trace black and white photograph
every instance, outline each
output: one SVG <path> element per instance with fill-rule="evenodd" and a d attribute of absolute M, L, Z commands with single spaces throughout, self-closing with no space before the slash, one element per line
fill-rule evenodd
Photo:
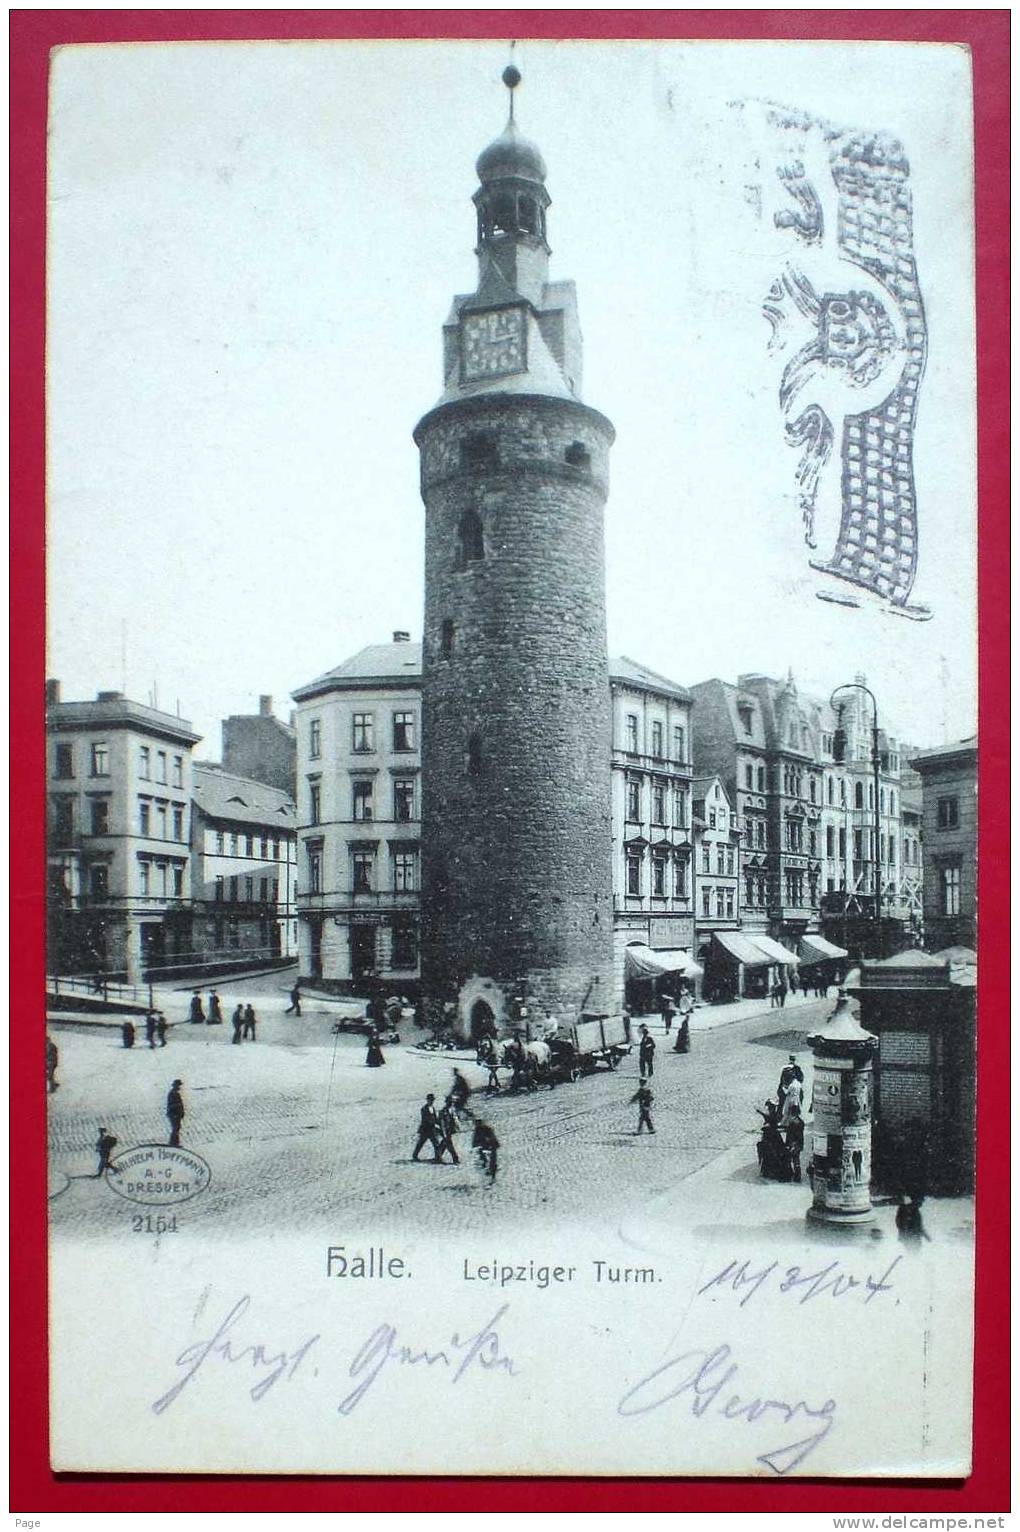
<path fill-rule="evenodd" d="M 63 47 L 52 58 L 48 163 L 47 880 L 46 1075 L 48 1117 L 52 1464 L 77 1472 L 950 1478 L 970 1469 L 976 1088 L 977 532 L 972 104 L 968 51 L 941 44 L 505 40 L 146 44 Z"/>

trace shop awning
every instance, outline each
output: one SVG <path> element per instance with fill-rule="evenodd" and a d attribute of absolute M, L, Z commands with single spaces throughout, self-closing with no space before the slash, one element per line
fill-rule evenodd
<path fill-rule="evenodd" d="M 800 947 L 800 954 L 802 962 L 811 963 L 845 958 L 849 955 L 847 951 L 816 934 L 810 934 L 801 938 Z"/>
<path fill-rule="evenodd" d="M 678 974 L 683 977 L 694 979 L 702 976 L 703 970 L 684 949 L 653 949 L 646 945 L 634 943 L 625 948 L 625 968 L 627 978 L 656 978 L 666 974 Z"/>
<path fill-rule="evenodd" d="M 753 939 L 771 961 L 776 963 L 793 966 L 799 965 L 800 961 L 797 955 L 771 938 L 763 934 L 755 933 Z"/>
<path fill-rule="evenodd" d="M 715 931 L 712 939 L 735 959 L 749 967 L 761 967 L 769 965 L 773 960 L 750 937 L 740 932 L 726 931 Z"/>

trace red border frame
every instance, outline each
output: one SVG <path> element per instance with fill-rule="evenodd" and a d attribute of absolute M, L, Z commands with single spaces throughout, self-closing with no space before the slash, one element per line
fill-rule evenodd
<path fill-rule="evenodd" d="M 493 1510 L 556 1510 L 997 1513 L 1009 1509 L 1008 1300 L 1009 1163 L 1008 780 L 1009 526 L 1008 517 L 1008 168 L 1009 12 L 999 11 L 512 11 L 129 11 L 15 11 L 11 13 L 11 174 L 12 220 L 11 528 L 12 860 L 11 1129 L 12 1305 L 11 1512 L 39 1512 Z M 468 37 L 771 38 L 958 42 L 972 49 L 975 88 L 980 545 L 980 835 L 996 851 L 980 860 L 981 1041 L 974 1472 L 965 1483 L 849 1481 L 779 1483 L 729 1480 L 535 1480 L 86 1476 L 54 1476 L 48 1465 L 45 1119 L 40 1040 L 35 1032 L 44 968 L 44 373 L 45 164 L 48 54 L 52 47 L 73 42 L 425 36 Z"/>

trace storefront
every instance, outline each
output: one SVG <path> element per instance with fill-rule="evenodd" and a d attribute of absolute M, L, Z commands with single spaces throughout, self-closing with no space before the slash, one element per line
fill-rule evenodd
<path fill-rule="evenodd" d="M 640 942 L 632 942 L 625 949 L 625 991 L 627 1008 L 633 1015 L 651 1014 L 659 1009 L 665 994 L 676 998 L 682 983 L 694 992 L 704 972 L 686 949 L 657 949 Z"/>
<path fill-rule="evenodd" d="M 800 978 L 803 985 L 808 989 L 840 983 L 845 975 L 848 967 L 848 951 L 817 934 L 813 933 L 802 937 L 799 944 Z"/>

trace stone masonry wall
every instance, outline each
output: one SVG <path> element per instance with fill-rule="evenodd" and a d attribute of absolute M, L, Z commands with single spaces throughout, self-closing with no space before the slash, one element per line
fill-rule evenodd
<path fill-rule="evenodd" d="M 567 1020 L 583 1009 L 607 1012 L 620 1008 L 613 959 L 609 759 L 611 726 L 605 626 L 603 509 L 612 426 L 580 404 L 546 398 L 489 398 L 439 409 L 415 433 L 422 450 L 422 490 L 427 509 L 423 700 L 423 986 L 431 1002 L 454 997 L 471 979 L 491 979 L 505 1000 L 524 991 L 530 1008 Z M 481 518 L 485 556 L 458 569 L 458 526 L 468 510 Z M 461 442 L 480 433 L 488 434 L 498 461 L 480 469 L 461 466 Z M 443 654 L 443 622 L 453 623 L 452 653 Z M 580 445 L 590 457 L 578 466 L 569 463 Z"/>

